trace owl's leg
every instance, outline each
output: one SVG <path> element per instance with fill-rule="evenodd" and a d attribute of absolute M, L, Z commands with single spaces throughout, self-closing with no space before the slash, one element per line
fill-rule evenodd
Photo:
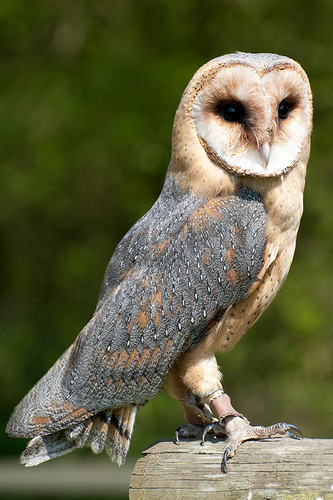
<path fill-rule="evenodd" d="M 202 438 L 204 432 L 207 427 L 218 423 L 218 419 L 214 415 L 210 402 L 221 394 L 224 394 L 221 383 L 221 375 L 214 355 L 208 354 L 204 357 L 201 349 L 199 355 L 193 350 L 181 357 L 172 368 L 169 373 L 165 384 L 171 395 L 182 403 L 184 411 L 184 415 L 187 425 L 181 426 L 176 432 L 176 442 L 179 437 L 187 437 Z M 225 413 L 229 415 L 240 415 L 232 406 L 228 398 L 229 405 L 225 401 Z M 195 359 L 199 356 L 200 359 Z"/>
<path fill-rule="evenodd" d="M 184 410 L 184 416 L 186 421 L 191 424 L 204 426 L 215 421 L 211 408 L 203 399 L 202 395 L 206 395 L 218 391 L 222 391 L 221 376 L 215 357 L 210 355 L 200 360 L 200 363 L 193 363 L 192 356 L 185 354 L 175 363 L 169 372 L 166 380 L 165 385 L 172 397 L 178 400 L 182 403 Z"/>
<path fill-rule="evenodd" d="M 278 423 L 268 427 L 256 426 L 251 426 L 248 420 L 233 408 L 229 396 L 223 392 L 221 381 L 221 375 L 214 355 L 203 355 L 202 349 L 196 349 L 188 352 L 178 360 L 170 372 L 167 381 L 167 386 L 172 396 L 180 400 L 184 408 L 185 418 L 188 424 L 176 430 L 176 442 L 179 442 L 179 437 L 201 438 L 203 443 L 207 434 L 227 438 L 222 463 L 222 470 L 226 473 L 226 461 L 233 456 L 239 445 L 246 440 L 256 440 L 285 435 L 292 437 L 296 437 L 291 431 L 296 431 L 301 434 L 298 428 L 290 424 Z"/>
<path fill-rule="evenodd" d="M 173 397 L 181 401 L 183 405 L 186 421 L 192 424 L 199 425 L 205 425 L 213 423 L 227 416 L 242 416 L 233 407 L 228 396 L 224 393 L 221 381 L 222 376 L 219 369 L 215 356 L 201 344 L 200 346 L 195 349 L 186 352 L 175 364 L 170 371 L 166 382 L 166 386 Z M 214 418 L 214 412 L 218 418 Z"/>

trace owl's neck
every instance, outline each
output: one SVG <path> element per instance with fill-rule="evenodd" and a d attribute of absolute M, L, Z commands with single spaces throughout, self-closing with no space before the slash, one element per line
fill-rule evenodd
<path fill-rule="evenodd" d="M 249 189 L 259 194 L 265 207 L 268 217 L 267 236 L 274 244 L 275 240 L 283 241 L 286 239 L 289 243 L 296 238 L 303 210 L 303 194 L 305 181 L 306 165 L 309 153 L 309 147 L 307 147 L 302 158 L 298 162 L 288 173 L 277 177 L 235 176 L 223 169 L 214 165 L 203 165 L 195 161 L 186 165 L 186 169 L 176 168 L 171 164 L 167 175 L 173 177 L 182 190 L 207 199 L 235 194 L 242 188 Z"/>
<path fill-rule="evenodd" d="M 268 218 L 267 228 L 266 230 L 268 241 L 281 247 L 288 245 L 295 245 L 298 230 L 303 210 L 303 194 L 305 181 L 306 167 L 306 161 L 301 161 L 286 175 L 270 179 L 261 179 L 261 182 L 253 178 L 245 180 L 244 184 L 249 188 L 259 193 L 262 198 Z"/>

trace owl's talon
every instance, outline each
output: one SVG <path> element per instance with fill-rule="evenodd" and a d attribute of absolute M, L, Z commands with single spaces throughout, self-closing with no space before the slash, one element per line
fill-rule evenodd
<path fill-rule="evenodd" d="M 198 439 L 202 438 L 203 426 L 188 423 L 177 428 L 175 432 L 175 444 L 180 444 L 180 439 L 178 438 L 191 438 Z"/>
<path fill-rule="evenodd" d="M 286 435 L 295 439 L 303 439 L 304 436 L 303 435 L 302 431 L 296 426 L 292 424 L 288 424 L 284 423 L 285 424 L 282 424 L 286 426 L 288 430 L 287 429 Z M 300 436 L 298 436 L 291 432 L 289 432 L 289 428 L 290 429 L 294 430 L 300 434 Z"/>
<path fill-rule="evenodd" d="M 302 438 L 291 432 L 287 431 L 285 435 L 285 436 L 289 438 L 298 440 L 302 439 Z"/>
<path fill-rule="evenodd" d="M 224 452 L 222 461 L 221 466 L 221 470 L 223 473 L 227 473 L 227 468 L 226 464 L 228 459 L 231 455 L 231 451 L 230 447 L 226 447 Z"/>
<path fill-rule="evenodd" d="M 270 433 L 271 434 L 263 437 L 276 437 L 280 435 L 284 435 L 288 437 L 290 437 L 294 439 L 303 439 L 303 435 L 300 429 L 296 426 L 292 424 L 284 423 L 278 423 L 263 429 Z M 298 436 L 289 430 L 293 430 L 299 433 L 300 436 Z"/>
<path fill-rule="evenodd" d="M 213 429 L 216 424 L 214 423 L 207 425 L 204 429 L 202 435 L 202 439 L 200 444 L 203 445 L 204 445 L 205 441 L 205 438 L 208 432 L 212 430 L 213 430 Z"/>
<path fill-rule="evenodd" d="M 183 425 L 183 426 L 178 427 L 175 432 L 175 444 L 180 445 L 180 440 L 179 438 L 182 432 L 184 427 L 187 427 Z"/>
<path fill-rule="evenodd" d="M 180 445 L 179 435 L 179 431 L 180 433 L 181 429 L 183 426 L 180 426 L 182 427 L 178 427 L 175 432 L 175 443 L 176 445 Z"/>

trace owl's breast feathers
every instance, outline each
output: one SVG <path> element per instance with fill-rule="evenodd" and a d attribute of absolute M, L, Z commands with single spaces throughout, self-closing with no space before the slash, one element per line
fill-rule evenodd
<path fill-rule="evenodd" d="M 106 408 L 115 408 L 134 403 L 142 404 L 151 399 L 158 393 L 171 366 L 187 350 L 193 348 L 205 339 L 208 333 L 233 304 L 241 303 L 259 284 L 267 263 L 267 216 L 264 205 L 259 195 L 249 189 L 241 189 L 232 195 L 207 199 L 183 191 L 172 177 L 168 175 L 163 191 L 152 209 L 134 225 L 117 247 L 106 271 L 101 293 L 95 314 L 78 336 L 74 343 L 18 405 L 6 429 L 11 435 L 30 436 L 50 433 L 72 425 Z"/>

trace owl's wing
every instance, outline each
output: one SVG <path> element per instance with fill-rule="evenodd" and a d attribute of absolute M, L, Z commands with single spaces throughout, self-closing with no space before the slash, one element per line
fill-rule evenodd
<path fill-rule="evenodd" d="M 170 190 L 165 187 L 157 203 L 132 229 L 118 247 L 108 267 L 98 307 L 93 317 L 78 336 L 75 342 L 26 396 L 15 410 L 7 429 L 10 434 L 30 437 L 37 434 L 46 434 L 68 427 L 104 409 L 121 407 L 130 404 L 144 404 L 158 393 L 170 368 L 181 354 L 199 344 L 205 337 L 214 319 L 221 316 L 229 306 L 244 299 L 256 286 L 265 267 L 266 240 L 265 236 L 266 216 L 263 204 L 256 193 L 242 189 L 237 195 L 207 200 L 177 191 L 175 185 Z"/>

